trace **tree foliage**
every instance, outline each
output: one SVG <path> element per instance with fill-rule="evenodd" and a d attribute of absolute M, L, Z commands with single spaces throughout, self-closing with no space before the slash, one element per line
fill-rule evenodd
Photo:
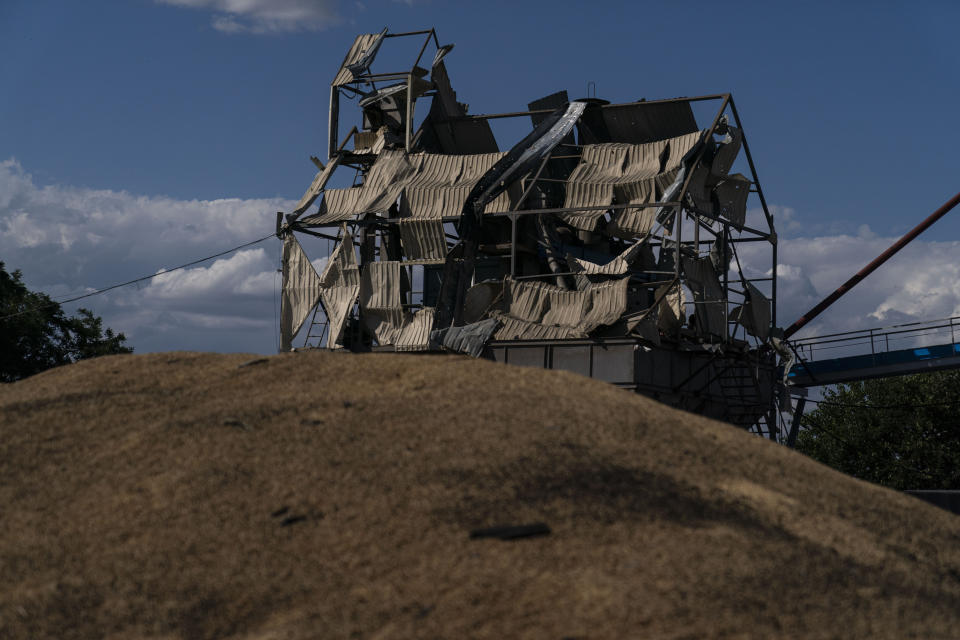
<path fill-rule="evenodd" d="M 960 371 L 942 371 L 844 384 L 827 392 L 817 409 L 803 416 L 796 449 L 842 472 L 874 483 L 897 489 L 960 489 Z"/>
<path fill-rule="evenodd" d="M 116 334 L 109 328 L 103 328 L 101 319 L 86 309 L 79 309 L 76 316 L 66 316 L 60 305 L 45 294 L 30 291 L 23 283 L 21 271 L 8 272 L 0 261 L 0 382 L 12 382 L 54 367 L 101 355 L 131 353 L 133 349 L 124 345 L 126 339 L 123 333 Z"/>

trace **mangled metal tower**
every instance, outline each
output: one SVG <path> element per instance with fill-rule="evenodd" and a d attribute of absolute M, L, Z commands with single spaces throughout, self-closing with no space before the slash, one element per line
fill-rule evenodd
<path fill-rule="evenodd" d="M 527 111 L 472 116 L 453 91 L 444 62 L 453 45 L 440 45 L 434 30 L 358 35 L 331 84 L 328 158 L 294 210 L 277 218 L 277 233 L 283 240 L 282 349 L 287 351 L 305 323 L 308 343 L 317 317 L 326 318 L 319 346 L 357 350 L 455 350 L 516 364 L 567 369 L 633 389 L 682 408 L 774 434 L 776 371 L 776 236 L 732 97 L 728 94 L 616 104 L 594 98 L 570 101 L 565 90 L 529 103 Z M 382 45 L 394 38 L 423 38 L 417 58 L 399 71 L 374 72 L 372 64 L 383 62 Z M 736 250 L 744 242 L 765 242 L 770 248 L 769 271 L 760 277 L 747 278 Z M 500 150 L 489 121 L 500 118 L 530 119 L 533 130 L 505 152 Z M 335 242 L 321 275 L 316 272 L 297 239 L 299 233 Z M 356 100 L 358 123 L 341 139 L 341 101 Z M 747 227 L 747 200 L 755 193 L 766 229 Z M 693 104 L 720 103 L 707 128 L 697 126 Z M 336 170 L 354 170 L 353 186 L 327 188 Z M 742 148 L 750 176 L 732 172 Z M 430 106 L 417 125 L 416 110 L 425 100 Z M 429 70 L 420 64 L 433 51 Z"/>

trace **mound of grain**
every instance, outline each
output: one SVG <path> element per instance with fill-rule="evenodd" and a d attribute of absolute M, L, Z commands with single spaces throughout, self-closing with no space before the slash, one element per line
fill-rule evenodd
<path fill-rule="evenodd" d="M 0 638 L 342 638 L 485 637 L 506 638 L 957 638 L 960 628 L 960 518 L 903 495 L 854 480 L 762 439 L 572 374 L 515 368 L 457 357 L 308 353 L 252 360 L 253 356 L 176 353 L 109 357 L 57 369 L 0 389 Z M 476 528 L 543 522 L 551 534 L 510 540 L 469 537 Z"/>

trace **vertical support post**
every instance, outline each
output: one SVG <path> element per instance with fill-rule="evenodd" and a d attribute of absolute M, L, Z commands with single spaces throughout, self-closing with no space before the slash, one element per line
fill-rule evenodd
<path fill-rule="evenodd" d="M 772 236 L 772 244 L 771 297 L 771 330 L 777 327 L 777 293 L 778 249 L 777 237 L 774 233 Z"/>
<path fill-rule="evenodd" d="M 739 117 L 733 98 L 729 95 L 729 104 L 736 123 L 741 133 L 741 141 L 746 157 L 768 226 L 769 233 L 771 234 L 772 254 L 771 307 L 771 328 L 775 328 L 777 324 L 777 278 L 778 258 L 777 237 L 774 225 L 774 219 L 769 210 L 752 157 L 745 132 Z"/>
<path fill-rule="evenodd" d="M 546 154 L 543 160 L 540 164 L 531 181 L 522 193 L 516 204 L 512 207 L 511 211 L 517 211 L 525 202 L 530 193 L 537 183 L 547 163 L 552 157 L 553 152 L 552 150 Z M 538 213 L 537 217 L 540 217 Z"/>
<path fill-rule="evenodd" d="M 684 182 L 678 195 L 678 199 L 681 204 L 678 210 L 678 218 L 682 217 L 680 215 L 690 182 L 692 178 L 693 170 L 702 159 L 705 152 L 705 145 L 700 151 L 691 166 L 691 171 L 687 172 Z M 710 128 L 706 134 L 701 140 L 705 141 L 713 136 L 717 126 L 726 109 L 728 104 L 732 104 L 732 98 L 730 94 L 724 94 L 723 100 L 719 109 L 715 116 Z"/>
<path fill-rule="evenodd" d="M 700 229 L 699 216 L 696 216 L 694 222 L 695 220 L 694 229 L 694 246 L 699 258 L 700 242 Z"/>
<path fill-rule="evenodd" d="M 800 422 L 805 406 L 806 398 L 801 396 L 797 401 L 797 405 L 794 410 L 791 422 L 791 426 L 786 441 L 786 446 L 789 448 L 794 448 L 799 430 Z"/>
<path fill-rule="evenodd" d="M 406 79 L 407 88 L 406 91 L 406 107 L 405 130 L 405 149 L 408 154 L 411 150 L 412 115 L 412 73 L 408 73 Z"/>
<path fill-rule="evenodd" d="M 676 235 L 675 278 L 679 286 L 681 256 L 682 228 L 685 216 L 684 211 L 684 202 L 694 170 L 702 159 L 706 149 L 705 145 L 700 150 L 695 159 L 691 164 L 677 198 L 680 204 L 677 208 L 675 222 L 677 231 Z M 706 141 L 712 137 L 720 120 L 731 101 L 731 94 L 724 94 L 721 105 L 716 114 L 709 130 L 700 140 Z M 682 323 L 677 328 L 677 341 L 681 339 Z"/>
<path fill-rule="evenodd" d="M 775 397 L 771 401 L 770 409 L 767 420 L 768 424 L 768 437 L 771 441 L 776 442 L 778 441 L 778 431 L 779 429 L 777 421 L 778 412 L 777 409 L 777 401 Z"/>
<path fill-rule="evenodd" d="M 510 216 L 511 224 L 511 262 L 510 273 L 511 277 L 516 277 L 516 240 L 517 218 L 517 214 L 511 212 Z"/>
<path fill-rule="evenodd" d="M 760 198 L 763 211 L 768 223 L 769 231 L 771 234 L 775 233 L 773 217 L 770 213 L 763 193 L 752 157 L 744 130 L 742 125 L 732 96 L 728 96 L 731 109 L 738 127 L 741 133 L 741 143 L 744 149 L 745 155 L 752 174 L 759 198 Z"/>
<path fill-rule="evenodd" d="M 675 262 L 674 275 L 674 280 L 678 289 L 678 294 L 681 289 L 680 275 L 682 254 L 681 246 L 682 238 L 682 229 L 684 218 L 684 210 L 682 197 L 684 192 L 682 190 L 680 204 L 677 208 L 675 221 L 676 229 L 674 255 Z M 682 332 L 683 323 L 679 322 L 676 333 L 676 339 L 679 344 Z M 679 304 L 681 315 L 686 311 L 683 304 Z M 694 312 L 697 310 L 694 305 Z"/>
<path fill-rule="evenodd" d="M 730 339 L 736 337 L 730 335 L 729 322 L 729 303 L 730 299 L 729 290 L 729 279 L 728 242 L 728 226 L 722 223 L 720 236 L 721 242 L 721 259 L 723 270 L 723 279 L 724 301 L 723 312 L 724 342 L 728 342 Z"/>
<path fill-rule="evenodd" d="M 331 86 L 330 95 L 330 105 L 328 117 L 328 159 L 333 158 L 336 154 L 338 139 L 339 93 L 339 88 L 335 86 Z"/>

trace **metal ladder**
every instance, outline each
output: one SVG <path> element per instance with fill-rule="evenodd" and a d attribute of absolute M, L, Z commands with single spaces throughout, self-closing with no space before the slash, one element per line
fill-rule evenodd
<path fill-rule="evenodd" d="M 320 322 L 317 321 L 317 315 L 320 311 L 319 303 L 314 309 L 304 342 L 304 348 L 308 347 L 311 338 L 317 338 L 316 347 L 320 347 L 327 332 L 329 324 L 326 314 L 324 313 Z M 319 327 L 319 333 L 315 333 L 315 327 Z"/>
<path fill-rule="evenodd" d="M 758 381 L 752 369 L 746 364 L 738 364 L 726 367 L 717 378 L 717 382 L 722 390 L 728 406 L 727 421 L 745 429 L 752 429 L 758 421 L 758 410 L 761 406 L 761 398 L 758 388 Z M 765 411 L 760 408 L 760 415 L 765 415 Z"/>

